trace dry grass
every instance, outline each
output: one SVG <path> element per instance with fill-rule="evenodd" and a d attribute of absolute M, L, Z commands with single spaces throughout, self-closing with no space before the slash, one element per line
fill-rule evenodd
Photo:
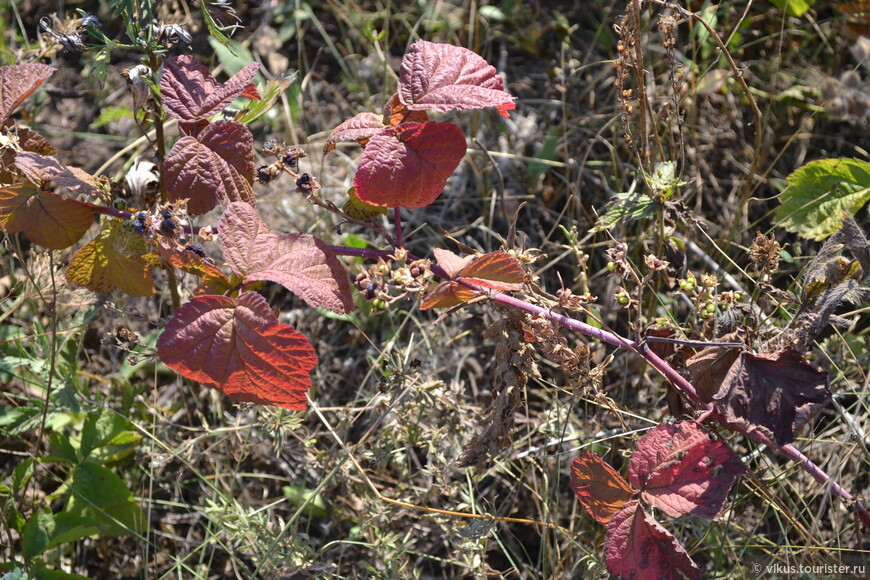
<path fill-rule="evenodd" d="M 150 358 L 154 340 L 170 311 L 167 296 L 137 300 L 116 296 L 52 295 L 48 288 L 65 286 L 59 267 L 69 254 L 53 254 L 53 271 L 44 252 L 15 237 L 3 238 L 3 354 L 49 360 L 53 304 L 76 305 L 59 318 L 56 375 L 83 412 L 104 407 L 126 416 L 143 438 L 135 453 L 116 468 L 140 501 L 151 525 L 145 535 L 86 539 L 49 555 L 57 565 L 92 578 L 603 578 L 603 528 L 586 515 L 568 486 L 570 460 L 582 449 L 593 449 L 618 469 L 625 467 L 635 439 L 667 416 L 665 385 L 633 355 L 617 352 L 597 384 L 569 376 L 529 344 L 522 361 L 508 360 L 502 347 L 516 335 L 486 331 L 510 315 L 491 304 L 470 306 L 441 321 L 405 300 L 379 316 L 364 310 L 343 319 L 320 316 L 283 291 L 273 290 L 269 301 L 315 345 L 320 361 L 313 378 L 311 411 L 298 415 L 273 408 L 233 404 L 217 393 L 181 380 Z M 755 285 L 745 254 L 757 229 L 768 230 L 782 179 L 807 159 L 841 156 L 867 157 L 866 125 L 826 115 L 817 102 L 819 82 L 853 66 L 832 5 L 818 2 L 815 20 L 786 18 L 770 7 L 724 5 L 705 13 L 736 59 L 764 118 L 761 126 L 714 43 L 699 25 L 679 24 L 670 55 L 657 20 L 668 11 L 653 5 L 641 11 L 633 38 L 644 57 L 644 85 L 651 105 L 646 134 L 662 143 L 646 160 L 622 137 L 626 127 L 642 143 L 637 110 L 624 117 L 619 91 L 639 87 L 631 69 L 618 89 L 614 62 L 625 3 L 427 2 L 330 1 L 294 11 L 290 2 L 244 12 L 248 28 L 239 37 L 274 76 L 298 67 L 298 82 L 267 122 L 253 129 L 258 142 L 274 136 L 307 149 L 302 168 L 319 178 L 323 197 L 340 205 L 352 180 L 358 149 L 346 146 L 325 157 L 320 152 L 331 127 L 360 111 L 377 111 L 396 87 L 395 69 L 409 42 L 418 38 L 469 46 L 498 67 L 519 104 L 509 120 L 487 110 L 444 115 L 467 131 L 470 152 L 435 205 L 405 215 L 410 251 L 428 257 L 434 247 L 456 248 L 437 229 L 482 252 L 499 248 L 515 216 L 521 246 L 543 253 L 533 267 L 542 287 L 552 293 L 563 285 L 599 296 L 594 313 L 622 335 L 634 332 L 634 321 L 612 303 L 617 282 L 605 269 L 609 235 L 584 236 L 613 194 L 629 190 L 654 161 L 677 160 L 686 186 L 679 191 L 682 219 L 626 223 L 612 231 L 638 265 L 671 234 L 698 245 L 686 256 L 686 268 L 700 276 L 719 263 L 751 295 Z M 751 578 L 750 564 L 867 564 L 869 547 L 847 505 L 777 455 L 725 431 L 719 433 L 751 467 L 751 475 L 741 479 L 724 514 L 715 521 L 665 521 L 709 578 Z M 810 356 L 831 372 L 835 404 L 827 408 L 795 444 L 849 490 L 866 495 L 870 480 L 865 336 L 828 337 Z M 352 234 L 380 243 L 370 232 L 336 224 L 280 182 L 260 190 L 259 214 L 278 230 L 311 232 L 336 245 Z M 510 444 L 469 467 L 458 466 L 471 440 L 492 425 L 487 409 L 504 374 L 514 373 L 520 406 L 510 431 Z M 3 365 L 6 406 L 42 405 L 46 371 Z M 692 328 L 698 321 L 690 304 L 659 287 L 645 289 L 643 318 L 665 317 Z M 32 428 L 4 433 L 2 472 L 45 449 Z M 772 281 L 789 289 L 814 245 L 777 234 L 792 256 Z M 66 101 L 47 97 L 35 121 L 38 128 L 58 126 Z M 101 164 L 116 145 L 105 140 L 106 157 L 85 156 L 65 144 L 60 156 L 89 170 Z M 139 334 L 136 364 L 106 333 L 123 328 Z M 36 497 L 49 494 L 64 478 L 55 465 L 37 471 Z M 80 431 L 82 416 L 55 400 L 56 430 Z M 428 512 L 427 508 L 518 519 L 500 522 Z M 62 131 L 81 130 L 99 111 L 79 100 L 80 125 Z M 252 43 L 274 34 L 285 39 L 274 55 Z M 593 366 L 611 351 L 590 343 Z M 587 339 L 565 335 L 567 348 L 582 349 Z M 209 51 L 200 32 L 194 45 L 206 61 Z M 74 71 L 83 64 L 60 56 L 60 66 Z M 33 9 L 21 19 L 39 20 Z M 564 232 L 580 232 L 576 244 Z"/>

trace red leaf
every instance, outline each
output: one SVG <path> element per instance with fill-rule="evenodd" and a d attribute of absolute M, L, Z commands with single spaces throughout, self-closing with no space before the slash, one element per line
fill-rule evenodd
<path fill-rule="evenodd" d="M 160 87 L 164 106 L 169 113 L 184 123 L 203 121 L 216 114 L 244 92 L 254 77 L 259 64 L 250 63 L 232 77 L 224 84 L 219 83 L 209 72 L 207 68 L 190 55 L 173 56 L 166 60 L 160 82 Z"/>
<path fill-rule="evenodd" d="M 23 101 L 31 94 L 50 76 L 58 69 L 47 65 L 33 63 L 5 66 L 0 66 L 0 125 L 4 122 Z"/>
<path fill-rule="evenodd" d="M 635 491 L 612 467 L 601 459 L 597 454 L 588 451 L 574 460 L 571 469 L 571 488 L 591 516 L 600 523 L 605 524 L 630 500 Z"/>
<path fill-rule="evenodd" d="M 235 273 L 245 278 L 245 282 L 268 281 L 279 283 L 314 307 L 320 307 L 342 314 L 352 311 L 354 306 L 347 275 L 339 260 L 324 242 L 308 234 L 294 234 L 276 235 L 260 220 L 253 207 L 244 203 L 231 203 L 222 217 L 219 226 L 219 240 L 227 262 Z"/>
<path fill-rule="evenodd" d="M 396 127 L 401 124 L 406 122 L 423 123 L 429 121 L 429 117 L 426 111 L 416 111 L 408 109 L 400 100 L 398 93 L 394 93 L 384 107 L 383 122 L 384 126 Z"/>
<path fill-rule="evenodd" d="M 461 270 L 456 278 L 482 286 L 502 291 L 518 291 L 523 289 L 524 272 L 518 260 L 503 250 L 482 255 Z"/>
<path fill-rule="evenodd" d="M 608 524 L 604 547 L 604 551 L 607 569 L 616 579 L 649 580 L 684 580 L 697 579 L 701 577 L 700 571 L 676 538 L 665 529 L 640 506 L 637 501 L 633 500 L 627 503 L 623 509 L 614 516 Z"/>
<path fill-rule="evenodd" d="M 660 424 L 637 441 L 637 447 L 630 461 L 628 474 L 631 485 L 641 490 L 641 497 L 644 502 L 661 510 L 672 518 L 689 515 L 712 519 L 718 515 L 736 478 L 746 470 L 742 463 L 722 441 L 713 441 L 697 423 L 686 421 L 674 425 Z"/>
<path fill-rule="evenodd" d="M 770 437 L 780 446 L 794 441 L 798 429 L 809 421 L 812 415 L 831 400 L 831 394 L 828 384 L 828 373 L 814 367 L 790 348 L 776 353 L 759 355 L 743 352 L 731 367 L 715 397 L 716 404 L 728 422 L 737 424 L 750 431 L 758 430 Z"/>
<path fill-rule="evenodd" d="M 182 248 L 178 245 L 169 245 L 165 238 L 158 238 L 157 253 L 147 254 L 143 257 L 153 266 L 165 266 L 166 264 L 197 276 L 201 278 L 200 286 L 194 291 L 194 295 L 211 294 L 223 294 L 232 288 L 232 284 L 225 274 L 216 266 L 187 248 Z"/>
<path fill-rule="evenodd" d="M 451 278 L 457 277 L 460 271 L 474 261 L 477 256 L 473 255 L 469 255 L 462 257 L 448 250 L 436 247 L 433 251 L 439 266 L 443 268 Z"/>
<path fill-rule="evenodd" d="M 435 109 L 441 111 L 489 107 L 496 107 L 500 115 L 508 117 L 508 111 L 515 108 L 514 99 L 510 94 L 504 91 L 503 82 L 496 69 L 474 52 L 464 48 L 445 44 L 438 44 L 420 40 L 411 45 L 411 51 L 404 56 L 401 67 L 398 92 L 400 101 L 411 110 Z"/>
<path fill-rule="evenodd" d="M 262 98 L 257 90 L 256 86 L 252 83 L 248 83 L 248 84 L 243 91 L 239 97 L 248 98 L 254 100 L 262 100 Z"/>
<path fill-rule="evenodd" d="M 331 132 L 324 147 L 324 152 L 329 152 L 335 149 L 335 143 L 351 141 L 356 141 L 365 146 L 370 138 L 383 129 L 385 125 L 381 120 L 381 116 L 368 112 L 364 112 L 358 114 L 342 123 Z"/>
<path fill-rule="evenodd" d="M 253 138 L 247 127 L 235 121 L 223 120 L 208 125 L 197 137 L 187 136 L 180 138 L 164 160 L 164 179 L 170 200 L 189 199 L 188 212 L 198 215 L 211 211 L 219 200 L 225 205 L 236 200 L 254 204 L 253 181 L 254 168 L 253 155 Z"/>
<path fill-rule="evenodd" d="M 439 265 L 450 275 L 453 280 L 442 282 L 432 288 L 424 299 L 421 306 L 422 310 L 433 308 L 447 308 L 467 302 L 479 294 L 479 293 L 457 282 L 462 281 L 485 287 L 503 291 L 517 291 L 523 288 L 524 272 L 517 259 L 502 251 L 485 254 L 481 256 L 467 256 L 463 258 L 447 250 L 438 248 L 434 252 Z"/>
<path fill-rule="evenodd" d="M 421 306 L 421 310 L 425 310 L 433 308 L 450 308 L 469 301 L 476 297 L 478 294 L 470 289 L 453 281 L 443 281 L 434 286 L 427 294 L 423 300 Z"/>
<path fill-rule="evenodd" d="M 246 292 L 235 298 L 223 296 L 198 296 L 178 309 L 157 341 L 157 352 L 162 361 L 185 377 L 216 388 L 235 401 L 275 405 L 293 410 L 305 410 L 306 394 L 310 386 L 310 371 L 317 365 L 317 358 L 308 340 L 291 326 L 280 324 L 264 298 L 253 292 Z"/>
<path fill-rule="evenodd" d="M 439 196 L 446 182 L 465 154 L 467 146 L 461 128 L 449 123 L 428 122 L 424 124 L 406 123 L 394 128 L 385 128 L 371 138 L 361 159 L 354 183 L 357 195 L 365 202 L 379 206 L 417 208 L 429 205 Z"/>
<path fill-rule="evenodd" d="M 61 249 L 71 246 L 77 242 L 93 224 L 93 209 L 91 204 L 63 197 L 48 191 L 39 190 L 29 183 L 21 183 L 0 189 L 0 226 L 8 233 L 23 232 L 34 243 L 49 249 Z"/>
<path fill-rule="evenodd" d="M 65 187 L 78 194 L 92 196 L 97 195 L 100 191 L 97 179 L 80 169 L 64 165 L 56 156 L 44 156 L 37 153 L 24 151 L 15 157 L 15 164 L 33 184 L 39 185 L 43 182 L 53 182 L 61 186 Z"/>

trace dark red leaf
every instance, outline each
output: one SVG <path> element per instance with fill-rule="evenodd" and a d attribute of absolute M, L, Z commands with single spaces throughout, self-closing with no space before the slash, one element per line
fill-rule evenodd
<path fill-rule="evenodd" d="M 461 128 L 449 123 L 428 122 L 424 124 L 406 123 L 394 128 L 385 128 L 371 138 L 361 159 L 354 181 L 356 192 L 360 199 L 373 205 L 395 207 L 420 208 L 430 204 L 440 195 L 446 182 L 465 154 L 467 147 Z"/>
<path fill-rule="evenodd" d="M 93 205 L 83 202 L 63 197 L 48 191 L 41 191 L 29 183 L 21 183 L 0 189 L 0 228 L 7 233 L 23 232 L 34 243 L 49 249 L 62 249 L 73 245 L 82 237 L 93 224 Z"/>
<path fill-rule="evenodd" d="M 588 451 L 573 461 L 571 469 L 571 488 L 591 516 L 600 523 L 605 524 L 629 501 L 636 491 L 620 476 L 618 472 L 600 458 L 597 454 Z"/>
<path fill-rule="evenodd" d="M 504 91 L 503 82 L 496 69 L 471 50 L 447 44 L 438 44 L 420 40 L 411 45 L 411 51 L 404 56 L 401 67 L 398 92 L 400 101 L 411 110 L 421 110 L 432 109 L 442 111 L 489 107 L 496 107 L 502 116 L 509 116 L 508 111 L 515 108 L 513 96 Z"/>
<path fill-rule="evenodd" d="M 741 348 L 731 347 L 711 346 L 703 349 L 688 360 L 687 365 L 693 385 L 697 391 L 701 402 L 710 403 L 720 387 L 731 366 L 741 353 Z M 724 342 L 746 344 L 748 336 L 746 328 L 740 328 L 731 333 L 720 337 L 717 341 Z"/>
<path fill-rule="evenodd" d="M 305 410 L 306 395 L 310 385 L 310 371 L 317 365 L 317 358 L 308 340 L 291 326 L 280 324 L 264 298 L 253 292 L 245 292 L 236 299 L 224 296 L 198 296 L 178 309 L 157 341 L 157 352 L 162 361 L 185 377 L 216 388 L 235 401 L 275 405 L 293 410 Z"/>
<path fill-rule="evenodd" d="M 160 85 L 163 104 L 167 111 L 181 122 L 190 123 L 206 120 L 220 111 L 244 92 L 254 77 L 259 64 L 250 63 L 223 84 L 219 83 L 203 65 L 190 55 L 181 55 L 168 58 L 165 63 Z"/>
<path fill-rule="evenodd" d="M 192 214 L 198 215 L 211 211 L 219 201 L 225 204 L 235 201 L 254 203 L 253 182 L 254 169 L 253 154 L 253 138 L 247 127 L 235 121 L 223 120 L 208 125 L 197 137 L 185 136 L 177 141 L 163 163 L 164 179 L 170 200 L 189 199 L 187 209 Z"/>
<path fill-rule="evenodd" d="M 604 547 L 605 560 L 608 571 L 618 580 L 689 580 L 701 578 L 700 570 L 676 538 L 666 530 L 635 501 L 627 502 L 624 508 L 613 517 L 608 524 Z"/>
<path fill-rule="evenodd" d="M 276 235 L 260 220 L 253 207 L 244 203 L 231 203 L 222 217 L 219 227 L 219 240 L 227 262 L 235 273 L 244 278 L 246 282 L 261 281 L 270 281 L 281 284 L 311 305 L 342 314 L 352 311 L 354 306 L 347 275 L 339 260 L 324 242 L 308 234 L 294 234 Z"/>
<path fill-rule="evenodd" d="M 637 447 L 630 461 L 628 474 L 631 485 L 641 490 L 641 497 L 644 502 L 661 510 L 671 517 L 690 515 L 711 519 L 718 515 L 736 478 L 745 471 L 743 464 L 722 441 L 713 441 L 698 423 L 687 421 L 673 425 L 662 424 L 651 430 L 637 442 Z"/>
<path fill-rule="evenodd" d="M 31 63 L 5 66 L 0 66 L 0 126 L 13 113 L 15 109 L 49 77 L 58 69 L 47 65 Z"/>
<path fill-rule="evenodd" d="M 356 141 L 364 146 L 373 135 L 382 130 L 385 126 L 378 115 L 368 112 L 364 112 L 358 114 L 342 123 L 331 132 L 324 147 L 324 152 L 329 152 L 335 149 L 335 143 L 351 141 Z"/>
<path fill-rule="evenodd" d="M 799 428 L 808 422 L 812 415 L 830 401 L 831 395 L 828 383 L 828 373 L 814 367 L 793 350 L 787 349 L 776 353 L 759 355 L 743 352 L 731 367 L 715 397 L 716 405 L 728 422 L 736 424 L 751 432 L 757 430 L 772 438 L 780 446 L 794 441 Z"/>

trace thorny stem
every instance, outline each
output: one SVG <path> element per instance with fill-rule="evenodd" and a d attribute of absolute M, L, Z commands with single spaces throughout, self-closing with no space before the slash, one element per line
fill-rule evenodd
<path fill-rule="evenodd" d="M 487 296 L 495 302 L 551 321 L 576 332 L 618 348 L 633 352 L 644 358 L 652 367 L 696 404 L 701 413 L 698 421 L 709 418 L 759 443 L 767 446 L 793 461 L 820 484 L 829 485 L 833 494 L 854 505 L 860 521 L 870 530 L 870 513 L 860 500 L 836 482 L 822 469 L 791 444 L 779 446 L 763 433 L 729 422 L 711 403 L 702 403 L 694 386 L 646 345 L 601 328 L 596 327 L 496 290 L 483 287 L 458 279 L 458 283 L 474 291 Z M 377 259 L 390 257 L 393 251 L 331 246 L 331 250 L 336 254 Z M 431 265 L 431 271 L 437 276 L 448 279 L 449 274 L 437 265 Z M 409 256 L 409 260 L 417 260 L 415 256 Z"/>

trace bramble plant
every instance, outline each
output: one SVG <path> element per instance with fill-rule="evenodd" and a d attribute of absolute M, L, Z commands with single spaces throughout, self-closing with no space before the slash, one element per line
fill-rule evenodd
<path fill-rule="evenodd" d="M 417 39 L 402 58 L 396 89 L 380 113 L 362 112 L 333 128 L 326 141 L 326 154 L 342 142 L 358 142 L 363 148 L 346 204 L 340 208 L 321 198 L 318 178 L 303 170 L 305 150 L 274 141 L 262 144 L 270 163 L 257 166 L 251 123 L 273 103 L 282 85 L 254 86 L 258 65 L 251 62 L 222 83 L 192 55 L 170 55 L 161 44 L 184 43 L 177 37 L 128 24 L 127 30 L 144 61 L 126 74 L 136 104 L 135 123 L 154 141 L 156 198 L 122 201 L 112 180 L 64 164 L 44 136 L 13 119 L 13 114 L 56 70 L 43 64 L 0 66 L 0 186 L 0 226 L 7 236 L 22 234 L 31 243 L 53 251 L 75 247 L 94 228 L 97 233 L 73 252 L 65 271 L 68 283 L 96 292 L 149 296 L 164 290 L 172 296 L 173 310 L 153 347 L 135 345 L 139 356 L 153 356 L 186 379 L 218 390 L 231 400 L 305 411 L 311 404 L 311 375 L 319 360 L 310 339 L 280 318 L 261 291 L 270 283 L 279 285 L 324 315 L 350 315 L 361 297 L 378 313 L 404 300 L 448 314 L 477 302 L 490 302 L 504 317 L 486 332 L 498 340 L 488 426 L 466 445 L 460 464 L 478 467 L 511 447 L 510 434 L 526 383 L 538 373 L 535 358 L 540 354 L 578 384 L 595 386 L 611 359 L 592 365 L 588 349 L 570 346 L 567 335 L 583 335 L 637 356 L 665 379 L 675 394 L 671 409 L 676 421 L 658 424 L 635 442 L 626 477 L 590 450 L 571 463 L 571 488 L 593 519 L 607 526 L 603 549 L 606 570 L 617 579 L 702 578 L 702 572 L 680 541 L 659 523 L 656 511 L 670 518 L 689 516 L 711 520 L 723 513 L 733 484 L 748 468 L 728 443 L 730 431 L 780 453 L 854 507 L 857 519 L 870 530 L 870 514 L 861 502 L 793 445 L 804 427 L 832 400 L 829 375 L 805 357 L 815 340 L 837 321 L 837 308 L 863 294 L 870 269 L 870 245 L 853 217 L 870 197 L 868 163 L 846 159 L 810 163 L 792 176 L 776 220 L 786 229 L 827 242 L 806 268 L 791 320 L 780 329 L 762 328 L 760 297 L 751 308 L 740 291 L 719 292 L 715 276 L 682 274 L 667 260 L 647 251 L 641 268 L 631 261 L 628 244 L 614 241 L 606 252 L 608 277 L 616 286 L 612 304 L 630 317 L 633 337 L 622 336 L 604 325 L 595 296 L 561 287 L 554 296 L 545 291 L 532 267 L 539 254 L 518 245 L 512 230 L 500 250 L 480 254 L 432 248 L 432 256 L 417 256 L 407 248 L 402 212 L 432 205 L 467 154 L 467 138 L 458 124 L 429 118 L 432 113 L 492 108 L 505 119 L 517 107 L 496 68 L 470 49 Z M 26 567 L 32 572 L 48 569 L 37 559 L 51 549 L 92 535 L 113 536 L 146 531 L 147 525 L 130 489 L 109 467 L 134 451 L 141 439 L 127 420 L 103 410 L 86 412 L 75 438 L 53 429 L 46 460 L 66 469 L 59 514 L 46 505 L 27 514 L 13 502 L 6 508 L 7 524 L 17 535 Z M 282 178 L 294 181 L 295 194 L 346 222 L 382 233 L 390 248 L 331 245 L 310 233 L 276 233 L 258 214 L 254 183 L 280 184 Z M 655 161 L 657 153 L 645 134 L 635 141 L 645 192 L 619 193 L 592 229 L 602 233 L 628 221 L 692 219 L 676 199 L 682 182 L 672 161 Z M 652 325 L 644 313 L 645 299 L 657 292 L 676 292 L 694 305 L 699 323 L 692 341 L 674 324 Z M 759 233 L 749 255 L 763 278 L 775 271 L 782 247 Z M 627 69 L 644 70 L 623 45 L 617 65 L 625 118 L 633 114 Z M 14 500 L 22 495 L 37 463 L 29 458 L 14 469 L 7 491 Z M 371 486 L 378 498 L 402 506 L 461 517 L 511 521 L 505 517 L 431 510 L 387 498 Z M 662 235 L 656 249 L 685 257 L 685 245 L 672 232 Z M 88 22 L 92 39 L 81 46 L 111 52 L 96 23 Z M 198 286 L 184 297 L 176 280 L 179 272 L 197 277 Z M 810 203 L 813 187 L 829 190 L 841 186 L 831 199 Z M 367 259 L 370 264 L 351 270 L 343 257 Z M 179 136 L 170 147 L 165 125 L 176 123 Z M 42 420 L 54 406 L 49 380 Z M 210 255 L 202 244 L 216 239 L 221 255 Z M 226 112 L 232 102 L 245 102 L 247 111 Z M 826 215 L 809 226 L 804 216 L 813 212 Z M 690 20 L 700 17 L 679 9 Z"/>

